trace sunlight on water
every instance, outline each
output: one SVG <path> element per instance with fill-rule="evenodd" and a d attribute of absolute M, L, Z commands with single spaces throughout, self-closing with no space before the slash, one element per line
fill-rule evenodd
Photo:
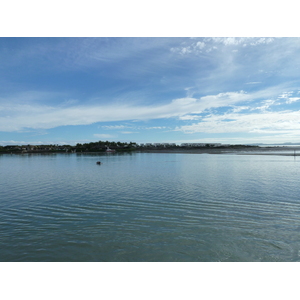
<path fill-rule="evenodd" d="M 36 155 L 0 155 L 1 182 L 0 219 L 0 261 L 300 261 L 300 216 L 299 191 L 300 159 L 294 157 L 250 155 L 167 154 L 136 153 L 119 155 L 82 155 L 78 154 Z M 98 160 L 102 161 L 101 166 L 95 164 Z"/>

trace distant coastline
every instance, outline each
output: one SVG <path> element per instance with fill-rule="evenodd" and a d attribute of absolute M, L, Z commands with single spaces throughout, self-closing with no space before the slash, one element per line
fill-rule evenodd
<path fill-rule="evenodd" d="M 229 154 L 252 155 L 274 155 L 295 156 L 300 156 L 300 147 L 288 147 L 284 146 L 268 147 L 248 147 L 232 147 L 216 148 L 204 149 L 206 148 L 200 149 L 182 149 L 150 150 L 146 150 L 140 151 L 146 153 L 180 153 L 201 154 Z"/>
<path fill-rule="evenodd" d="M 178 146 L 174 147 L 141 147 L 137 146 L 133 147 L 124 147 L 116 148 L 114 153 L 118 154 L 135 152 L 140 153 L 167 153 L 190 154 L 230 154 L 253 155 L 275 155 L 296 156 L 300 156 L 300 146 L 262 146 L 240 145 L 223 145 L 225 146 L 209 147 L 211 146 L 199 147 L 182 147 Z M 88 148 L 84 149 L 75 147 L 65 148 L 59 147 L 61 148 L 47 149 L 38 149 L 33 148 L 25 149 L 19 149 L 15 146 L 11 147 L 7 146 L 5 147 L 1 147 L 0 154 L 59 154 L 57 153 L 66 154 L 102 154 L 107 153 L 104 149 L 91 151 Z"/>

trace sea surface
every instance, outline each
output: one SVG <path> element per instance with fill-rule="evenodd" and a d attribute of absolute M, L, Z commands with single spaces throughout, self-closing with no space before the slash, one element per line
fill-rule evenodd
<path fill-rule="evenodd" d="M 300 261 L 300 157 L 267 155 L 137 153 L 127 154 L 48 154 L 0 155 L 0 261 L 14 262 L 35 261 L 105 262 L 166 261 L 216 262 L 259 261 Z"/>

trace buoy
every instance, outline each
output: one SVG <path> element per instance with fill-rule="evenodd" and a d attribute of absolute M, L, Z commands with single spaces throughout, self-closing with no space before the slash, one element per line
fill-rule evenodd
<path fill-rule="evenodd" d="M 97 161 L 97 164 L 100 165 L 102 163 L 99 161 Z"/>

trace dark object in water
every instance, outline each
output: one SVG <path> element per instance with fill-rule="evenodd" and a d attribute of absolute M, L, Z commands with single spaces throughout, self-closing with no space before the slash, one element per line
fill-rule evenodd
<path fill-rule="evenodd" d="M 102 163 L 99 161 L 97 161 L 96 164 L 100 165 Z"/>

